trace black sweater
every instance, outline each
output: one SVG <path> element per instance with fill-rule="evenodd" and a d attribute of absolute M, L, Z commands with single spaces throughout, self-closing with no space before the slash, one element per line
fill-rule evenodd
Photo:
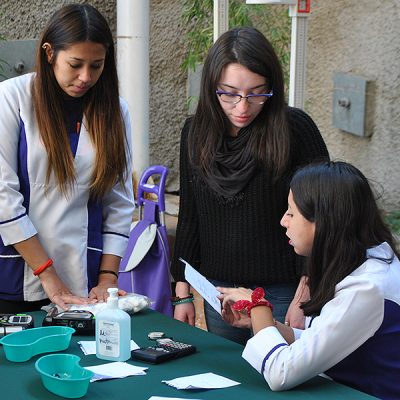
<path fill-rule="evenodd" d="M 300 166 L 310 162 L 329 158 L 326 146 L 317 127 L 310 117 L 299 109 L 288 108 L 288 119 L 291 132 L 291 155 L 288 170 L 278 181 L 272 182 L 269 172 L 258 169 L 242 192 L 232 198 L 225 198 L 210 189 L 193 169 L 188 159 L 188 134 L 190 124 L 186 123 L 182 131 L 180 157 L 180 205 L 176 239 L 171 271 L 175 281 L 185 281 L 183 263 L 177 259 L 182 257 L 207 278 L 248 285 L 260 285 L 278 283 L 297 283 L 302 267 L 301 257 L 296 256 L 285 234 L 285 229 L 280 226 L 280 220 L 287 209 L 287 201 L 290 179 L 294 171 Z"/>

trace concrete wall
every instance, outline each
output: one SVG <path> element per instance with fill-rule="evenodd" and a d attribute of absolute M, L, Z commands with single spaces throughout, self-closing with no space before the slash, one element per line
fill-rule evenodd
<path fill-rule="evenodd" d="M 150 157 L 151 163 L 156 164 L 160 163 L 167 166 L 170 170 L 167 182 L 167 188 L 170 192 L 179 190 L 179 153 L 180 131 L 186 117 L 188 108 L 187 106 L 186 91 L 187 74 L 183 72 L 180 66 L 183 61 L 185 36 L 188 28 L 183 26 L 181 20 L 181 13 L 182 5 L 180 0 L 151 0 L 150 67 Z"/>
<path fill-rule="evenodd" d="M 335 1 L 312 0 L 311 5 L 312 12 L 309 19 L 306 108 L 321 130 L 333 158 L 353 162 L 371 179 L 381 184 L 382 204 L 387 210 L 400 209 L 400 110 L 400 2 L 396 0 L 386 0 L 378 2 L 374 0 L 339 0 Z M 180 129 L 187 114 L 186 99 L 186 74 L 179 69 L 184 56 L 185 34 L 189 28 L 182 25 L 180 17 L 182 5 L 181 0 L 151 0 L 150 65 L 150 160 L 152 164 L 163 163 L 171 169 L 167 184 L 168 191 L 179 190 L 179 151 Z M 332 106 L 333 76 L 335 72 L 351 73 L 370 79 L 373 83 L 374 93 L 373 107 L 370 116 L 373 134 L 370 138 L 360 138 L 332 127 Z M 53 10 L 72 1 L 25 1 L 3 0 L 0 5 L 0 34 L 9 40 L 36 38 Z M 89 2 L 97 7 L 107 18 L 114 33 L 116 28 L 116 1 L 94 0 Z"/>
<path fill-rule="evenodd" d="M 332 158 L 345 160 L 351 162 L 361 169 L 368 178 L 377 183 L 376 187 L 382 194 L 382 205 L 388 210 L 400 210 L 400 20 L 400 2 L 396 0 L 386 0 L 377 2 L 373 0 L 340 0 L 334 1 L 312 0 L 312 11 L 309 21 L 307 72 L 307 94 L 306 109 L 314 118 L 324 137 Z M 351 73 L 371 80 L 373 90 L 370 94 L 373 98 L 370 114 L 372 133 L 371 138 L 361 138 L 332 127 L 332 106 L 333 76 L 335 72 Z"/>
<path fill-rule="evenodd" d="M 2 0 L 0 3 L 0 35 L 4 37 L 8 40 L 27 39 L 37 39 L 51 15 L 59 8 L 64 5 L 74 3 L 84 3 L 87 1 L 79 0 L 75 1 L 67 0 L 28 0 L 24 1 L 18 0 Z M 95 0 L 86 2 L 96 7 L 107 19 L 112 30 L 116 31 L 116 16 L 115 1 Z"/>

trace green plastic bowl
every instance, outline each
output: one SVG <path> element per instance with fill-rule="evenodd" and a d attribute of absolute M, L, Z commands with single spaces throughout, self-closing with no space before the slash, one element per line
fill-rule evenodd
<path fill-rule="evenodd" d="M 51 354 L 40 357 L 36 362 L 35 365 L 36 370 L 40 373 L 41 379 L 44 386 L 47 390 L 59 396 L 66 398 L 79 398 L 84 396 L 87 392 L 90 381 L 94 374 L 92 371 L 87 370 L 79 365 L 80 357 L 70 354 Z"/>
<path fill-rule="evenodd" d="M 23 362 L 38 354 L 65 350 L 68 348 L 72 334 L 76 331 L 73 328 L 61 326 L 47 326 L 45 327 L 41 327 L 28 329 L 9 334 L 0 339 L 0 344 L 2 344 L 4 349 L 6 358 L 10 361 L 17 362 Z"/>

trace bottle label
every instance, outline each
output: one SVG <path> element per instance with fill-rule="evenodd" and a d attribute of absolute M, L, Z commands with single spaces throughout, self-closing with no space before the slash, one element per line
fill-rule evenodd
<path fill-rule="evenodd" d="M 119 323 L 112 321 L 101 320 L 99 323 L 98 337 L 99 341 L 98 343 L 99 347 L 99 353 L 105 356 L 114 357 L 119 357 L 120 353 L 120 327 Z"/>

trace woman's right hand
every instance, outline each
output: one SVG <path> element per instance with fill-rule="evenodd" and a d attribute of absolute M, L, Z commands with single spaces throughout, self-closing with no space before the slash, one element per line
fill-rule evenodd
<path fill-rule="evenodd" d="M 194 326 L 195 324 L 195 310 L 194 305 L 191 301 L 191 303 L 187 303 L 179 304 L 175 306 L 174 314 L 174 318 L 178 320 L 189 324 L 190 325 Z"/>
<path fill-rule="evenodd" d="M 38 276 L 44 291 L 51 302 L 57 305 L 64 310 L 68 309 L 67 304 L 83 304 L 94 303 L 98 300 L 76 296 L 72 294 L 58 276 L 54 267 L 50 266 L 40 272 Z M 41 266 L 49 259 L 48 255 L 42 246 L 37 235 L 23 241 L 14 244 L 14 246 L 17 251 L 23 258 L 27 264 L 31 267 L 33 271 Z"/>
<path fill-rule="evenodd" d="M 61 308 L 65 311 L 68 310 L 67 304 L 81 304 L 96 303 L 98 300 L 73 295 L 70 291 L 64 284 L 58 276 L 56 272 L 53 267 L 51 267 L 40 273 L 39 277 L 41 281 L 41 284 L 50 301 L 55 304 Z"/>
<path fill-rule="evenodd" d="M 252 290 L 241 287 L 239 288 L 231 288 L 217 287 L 216 289 L 222 294 L 218 297 L 222 302 L 222 316 L 223 320 L 234 327 L 241 328 L 246 328 L 250 329 L 252 325 L 251 323 L 251 319 L 246 315 L 233 309 L 233 304 L 238 300 L 247 300 L 251 301 Z"/>

